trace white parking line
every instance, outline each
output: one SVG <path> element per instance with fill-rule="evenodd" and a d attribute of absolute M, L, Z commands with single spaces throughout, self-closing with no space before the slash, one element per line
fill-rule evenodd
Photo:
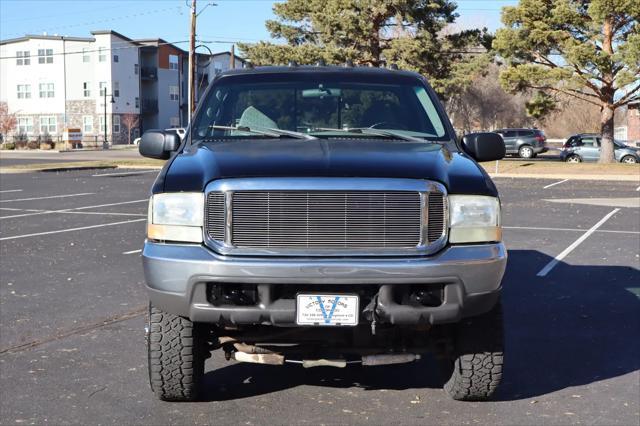
<path fill-rule="evenodd" d="M 586 230 L 577 228 L 564 228 L 542 227 L 530 227 L 508 226 L 503 226 L 502 229 L 527 230 L 531 230 L 554 231 L 561 231 L 582 232 Z M 610 230 L 597 230 L 594 232 L 601 233 L 628 234 L 635 235 L 640 235 L 640 231 L 632 231 Z"/>
<path fill-rule="evenodd" d="M 139 171 L 121 172 L 115 173 L 93 174 L 92 177 L 114 176 L 123 176 L 140 174 L 147 173 L 158 173 L 161 171 L 159 170 L 141 170 Z"/>
<path fill-rule="evenodd" d="M 537 277 L 543 277 L 547 275 L 557 264 L 569 254 L 584 241 L 594 232 L 610 218 L 616 213 L 621 210 L 620 208 L 616 208 L 605 216 L 597 223 L 587 231 L 568 247 L 553 259 L 544 267 L 537 273 Z"/>
<path fill-rule="evenodd" d="M 147 202 L 146 198 L 141 200 L 137 200 L 97 205 L 79 207 L 75 208 L 56 210 L 25 209 L 18 209 L 0 208 L 0 210 L 27 211 L 32 213 L 26 213 L 0 217 L 0 220 L 5 219 L 38 215 L 60 213 L 76 213 L 91 214 L 114 215 L 133 215 L 138 216 L 138 214 L 117 213 L 99 212 L 75 212 L 78 210 L 82 210 L 112 206 L 136 203 Z"/>
<path fill-rule="evenodd" d="M 564 180 L 557 182 L 553 183 L 543 187 L 543 189 L 546 189 L 554 186 L 568 181 L 570 179 L 564 179 Z"/>
<path fill-rule="evenodd" d="M 21 192 L 24 190 L 20 189 L 15 189 L 13 190 L 0 190 L 0 193 L 19 192 Z"/>
<path fill-rule="evenodd" d="M 126 255 L 131 254 L 140 253 L 142 250 L 141 249 L 137 249 L 137 250 L 128 251 L 121 253 Z"/>
<path fill-rule="evenodd" d="M 74 194 L 58 195 L 54 196 L 36 197 L 19 199 L 1 200 L 0 201 L 1 202 L 5 203 L 12 202 L 25 201 L 38 200 L 45 199 L 62 198 L 75 197 L 77 196 L 92 195 L 96 193 L 76 193 L 78 194 Z"/>
<path fill-rule="evenodd" d="M 144 221 L 148 220 L 146 219 L 137 219 L 125 221 L 103 224 L 81 227 L 50 231 L 45 232 L 28 234 L 6 237 L 0 238 L 0 241 L 3 241 L 17 239 L 32 237 L 46 235 L 61 233 L 83 230 L 104 227 L 113 226 Z"/>

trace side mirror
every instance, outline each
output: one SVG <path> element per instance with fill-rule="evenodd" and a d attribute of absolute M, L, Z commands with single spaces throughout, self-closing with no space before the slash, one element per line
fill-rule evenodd
<path fill-rule="evenodd" d="M 161 130 L 149 130 L 142 135 L 139 145 L 139 152 L 142 156 L 159 159 L 169 159 L 172 153 L 176 151 L 179 147 L 181 142 L 179 136 L 174 133 L 165 132 Z"/>
<path fill-rule="evenodd" d="M 481 162 L 498 160 L 502 159 L 506 155 L 506 151 L 504 141 L 500 135 L 496 133 L 485 132 L 487 133 L 473 133 L 465 135 L 462 139 L 462 146 L 463 150 L 477 161 Z"/>

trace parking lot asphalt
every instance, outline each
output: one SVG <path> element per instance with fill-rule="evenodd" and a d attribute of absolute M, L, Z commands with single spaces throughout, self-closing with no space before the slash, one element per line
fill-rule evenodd
<path fill-rule="evenodd" d="M 630 182 L 582 181 L 556 181 L 545 179 L 495 179 L 502 197 L 504 237 L 510 255 L 504 283 L 506 357 L 503 383 L 493 402 L 467 403 L 451 401 L 440 388 L 441 376 L 431 360 L 398 366 L 338 369 L 264 366 L 227 362 L 218 352 L 207 362 L 206 391 L 202 402 L 179 404 L 156 401 L 148 386 L 144 334 L 146 298 L 139 252 L 144 238 L 147 195 L 155 173 L 114 174 L 108 171 L 87 170 L 51 173 L 32 173 L 0 176 L 0 424 L 448 424 L 562 425 L 567 424 L 638 425 L 640 416 L 640 210 L 632 204 L 640 195 L 640 190 Z M 583 198 L 604 198 L 594 206 Z"/>

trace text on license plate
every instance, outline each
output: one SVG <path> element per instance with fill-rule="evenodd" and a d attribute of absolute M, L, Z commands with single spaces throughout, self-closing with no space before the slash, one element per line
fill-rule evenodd
<path fill-rule="evenodd" d="M 358 324 L 359 303 L 359 299 L 357 295 L 329 295 L 307 294 L 297 294 L 296 324 L 301 325 L 340 326 L 354 326 Z"/>

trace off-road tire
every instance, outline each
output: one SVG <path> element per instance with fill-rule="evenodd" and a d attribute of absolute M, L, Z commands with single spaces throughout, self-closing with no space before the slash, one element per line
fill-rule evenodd
<path fill-rule="evenodd" d="M 188 319 L 168 313 L 149 305 L 148 364 L 150 385 L 153 391 L 159 399 L 167 401 L 193 401 L 197 399 L 204 372 L 204 364 L 207 354 L 206 334 L 202 325 L 195 324 Z"/>
<path fill-rule="evenodd" d="M 454 341 L 454 356 L 446 362 L 446 372 L 448 379 L 444 386 L 445 391 L 452 399 L 464 401 L 478 401 L 490 399 L 501 381 L 503 365 L 503 321 L 501 304 L 499 302 L 491 311 L 483 315 L 467 319 L 456 326 Z"/>

